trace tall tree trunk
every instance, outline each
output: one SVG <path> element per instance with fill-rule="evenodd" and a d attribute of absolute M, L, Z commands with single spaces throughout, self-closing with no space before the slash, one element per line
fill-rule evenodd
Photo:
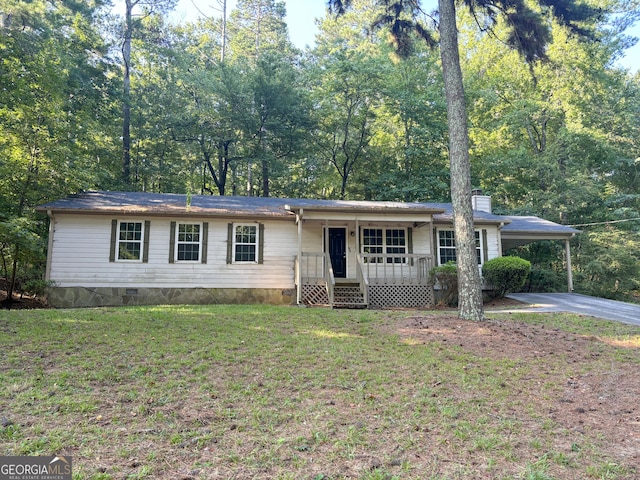
<path fill-rule="evenodd" d="M 6 308 L 10 309 L 13 303 L 13 296 L 15 289 L 17 273 L 17 268 L 19 251 L 19 247 L 15 246 L 12 265 L 12 271 L 11 278 L 7 290 L 7 297 L 4 304 Z"/>
<path fill-rule="evenodd" d="M 480 276 L 477 260 L 471 193 L 471 182 L 466 109 L 458 46 L 458 39 L 456 21 L 455 0 L 439 0 L 440 20 L 440 47 L 448 116 L 450 171 L 454 229 L 455 233 L 459 300 L 459 316 L 463 319 L 479 321 L 485 319 L 484 314 Z"/>
<path fill-rule="evenodd" d="M 130 128 L 131 118 L 130 79 L 130 64 L 132 32 L 133 25 L 132 22 L 132 10 L 135 4 L 130 0 L 126 0 L 125 27 L 124 37 L 122 49 L 124 68 L 123 83 L 123 114 L 122 137 L 122 180 L 125 185 L 130 185 L 131 144 Z"/>
<path fill-rule="evenodd" d="M 269 189 L 269 163 L 267 159 L 262 159 L 262 197 L 269 197 L 270 194 Z"/>

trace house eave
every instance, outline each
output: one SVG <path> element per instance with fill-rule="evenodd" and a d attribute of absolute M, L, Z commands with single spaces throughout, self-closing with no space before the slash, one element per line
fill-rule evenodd
<path fill-rule="evenodd" d="M 197 209 L 165 209 L 161 210 L 153 209 L 97 209 L 93 210 L 81 209 L 65 209 L 35 208 L 37 212 L 47 213 L 49 216 L 63 214 L 83 215 L 92 216 L 98 215 L 103 216 L 112 216 L 133 217 L 137 216 L 154 217 L 172 217 L 170 216 L 206 218 L 210 217 L 221 218 L 239 218 L 246 219 L 267 218 L 277 220 L 291 220 L 295 219 L 295 215 L 291 212 L 278 213 L 266 212 L 261 212 L 259 215 L 254 212 L 236 212 L 225 210 Z"/>

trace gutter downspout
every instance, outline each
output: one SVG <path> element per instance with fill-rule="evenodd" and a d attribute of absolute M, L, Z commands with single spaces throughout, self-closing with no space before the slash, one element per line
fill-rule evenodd
<path fill-rule="evenodd" d="M 499 226 L 498 227 L 498 242 L 497 240 L 498 255 L 499 257 L 503 256 L 502 243 L 502 238 L 501 231 L 505 224 L 504 222 L 501 222 Z"/>

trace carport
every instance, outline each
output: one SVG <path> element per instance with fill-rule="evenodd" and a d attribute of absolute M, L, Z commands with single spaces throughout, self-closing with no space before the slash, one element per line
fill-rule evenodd
<path fill-rule="evenodd" d="M 505 218 L 510 222 L 502 226 L 501 231 L 501 246 L 503 252 L 516 247 L 544 240 L 549 240 L 564 241 L 565 247 L 565 266 L 567 273 L 567 282 L 568 292 L 573 292 L 573 284 L 571 260 L 570 240 L 581 231 L 576 229 L 536 217 L 532 216 L 506 216 Z"/>

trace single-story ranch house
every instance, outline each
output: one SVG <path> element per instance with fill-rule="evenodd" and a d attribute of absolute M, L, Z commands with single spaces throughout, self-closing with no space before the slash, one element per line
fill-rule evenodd
<path fill-rule="evenodd" d="M 425 306 L 434 304 L 434 291 L 428 280 L 431 267 L 456 259 L 451 204 L 324 200 L 95 191 L 88 191 L 40 206 L 36 210 L 49 214 L 50 226 L 46 279 L 51 281 L 50 302 L 55 307 L 83 307 L 143 304 L 256 303 L 346 306 Z M 565 240 L 569 290 L 571 286 L 569 240 L 579 231 L 536 217 L 501 216 L 491 214 L 491 198 L 477 193 L 473 198 L 479 268 L 487 260 L 500 256 L 509 248 L 543 239 Z"/>

